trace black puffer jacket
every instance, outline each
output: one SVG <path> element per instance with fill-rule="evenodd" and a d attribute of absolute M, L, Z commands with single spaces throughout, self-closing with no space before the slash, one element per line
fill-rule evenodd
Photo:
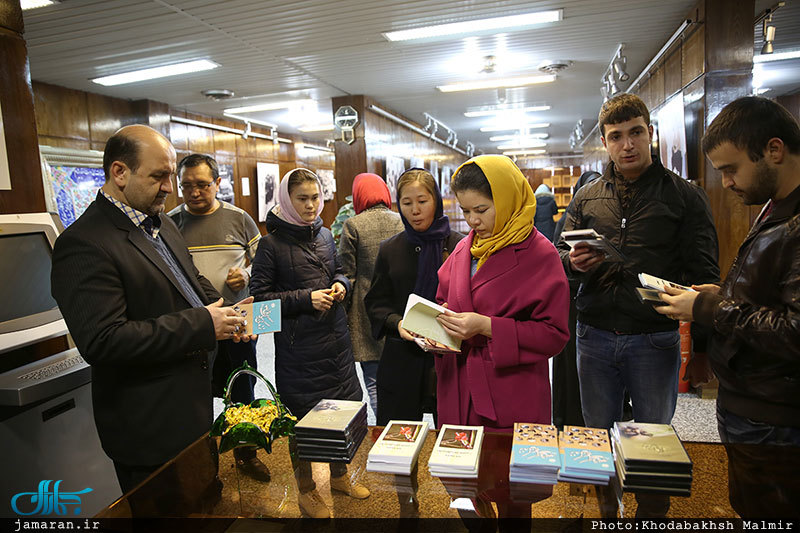
<path fill-rule="evenodd" d="M 312 226 L 297 226 L 286 222 L 270 211 L 267 218 L 267 229 L 269 233 L 260 240 L 252 268 L 250 291 L 257 301 L 280 299 L 282 308 L 282 330 L 275 334 L 276 370 L 276 382 L 278 393 L 295 416 L 302 417 L 322 398 L 361 400 L 362 392 L 356 374 L 346 313 L 342 305 L 337 302 L 327 313 L 314 310 L 311 300 L 311 291 L 330 288 L 334 282 L 340 282 L 350 291 L 350 281 L 343 275 L 331 233 L 318 218 Z"/>
<path fill-rule="evenodd" d="M 775 206 L 771 214 L 754 226 L 742 244 L 719 294 L 701 293 L 695 301 L 693 313 L 697 322 L 714 327 L 710 356 L 714 371 L 719 379 L 719 404 L 736 415 L 775 425 L 800 427 L 800 186 L 789 195 Z"/>
<path fill-rule="evenodd" d="M 581 188 L 567 210 L 564 231 L 592 228 L 610 240 L 626 257 L 626 263 L 603 263 L 586 273 L 572 271 L 569 261 L 569 246 L 562 240 L 557 245 L 568 276 L 577 278 L 581 283 L 577 298 L 578 320 L 596 328 L 630 334 L 650 333 L 677 329 L 679 323 L 655 312 L 651 306 L 642 304 L 636 296 L 635 288 L 641 286 L 637 277 L 642 272 L 682 284 L 716 283 L 719 279 L 717 236 L 706 194 L 703 190 L 664 168 L 657 160 L 632 184 L 632 197 L 629 207 L 624 211 L 613 180 L 613 163 L 608 164 L 602 177 Z"/>

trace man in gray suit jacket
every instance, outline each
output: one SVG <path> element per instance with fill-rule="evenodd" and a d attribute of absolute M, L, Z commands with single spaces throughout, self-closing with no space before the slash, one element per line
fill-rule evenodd
<path fill-rule="evenodd" d="M 53 251 L 52 291 L 80 353 L 92 367 L 92 388 L 95 423 L 105 452 L 113 461 L 124 494 L 210 429 L 212 419 L 210 368 L 218 340 L 237 337 L 244 320 L 234 308 L 224 306 L 215 288 L 195 269 L 182 236 L 172 221 L 163 214 L 165 198 L 172 190 L 176 166 L 176 151 L 165 137 L 147 126 L 135 125 L 122 128 L 107 141 L 104 156 L 105 183 L 86 212 L 59 237 Z"/>

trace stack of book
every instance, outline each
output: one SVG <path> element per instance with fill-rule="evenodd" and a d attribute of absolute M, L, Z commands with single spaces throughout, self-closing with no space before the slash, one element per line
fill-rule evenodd
<path fill-rule="evenodd" d="M 339 462 L 350 463 L 367 431 L 367 424 L 366 403 L 354 401 L 323 399 L 295 425 L 295 430 L 298 456 L 301 460 L 320 462 Z"/>
<path fill-rule="evenodd" d="M 555 426 L 530 423 L 515 423 L 512 442 L 509 478 L 510 482 L 549 484 L 553 485 L 557 483 L 557 477 L 561 464 L 558 443 L 557 430 Z"/>
<path fill-rule="evenodd" d="M 369 452 L 366 469 L 370 471 L 410 475 L 417 461 L 419 454 L 428 432 L 428 421 L 390 421 L 385 428 Z"/>
<path fill-rule="evenodd" d="M 574 426 L 565 426 L 559 440 L 562 459 L 562 466 L 558 476 L 559 481 L 600 485 L 607 485 L 610 478 L 615 475 L 615 466 L 607 430 Z"/>
<path fill-rule="evenodd" d="M 476 479 L 478 475 L 481 447 L 483 442 L 484 428 L 480 426 L 458 426 L 445 424 L 440 429 L 438 437 L 428 463 L 429 471 L 432 476 Z"/>
<path fill-rule="evenodd" d="M 648 424 L 633 422 L 616 422 L 611 433 L 616 466 L 621 488 L 633 492 L 649 492 L 680 496 L 689 496 L 692 482 L 692 463 L 672 426 L 664 424 Z"/>

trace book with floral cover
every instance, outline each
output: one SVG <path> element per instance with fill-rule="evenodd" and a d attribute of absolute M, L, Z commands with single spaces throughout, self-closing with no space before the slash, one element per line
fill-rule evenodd
<path fill-rule="evenodd" d="M 408 475 L 414 467 L 428 432 L 428 421 L 390 421 L 377 440 L 368 454 L 367 471 L 389 472 Z"/>
<path fill-rule="evenodd" d="M 429 470 L 432 475 L 442 477 L 463 477 L 468 478 L 477 477 L 484 432 L 483 426 L 460 426 L 444 424 L 441 428 L 435 445 L 428 462 Z"/>

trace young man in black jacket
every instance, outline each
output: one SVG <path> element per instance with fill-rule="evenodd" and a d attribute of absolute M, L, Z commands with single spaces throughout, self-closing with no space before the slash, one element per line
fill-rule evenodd
<path fill-rule="evenodd" d="M 694 287 L 698 292 L 670 290 L 671 296 L 661 297 L 671 305 L 659 308 L 659 312 L 713 327 L 710 360 L 720 383 L 717 405 L 718 428 L 722 442 L 800 446 L 800 126 L 788 111 L 775 102 L 759 97 L 745 97 L 728 104 L 712 122 L 703 140 L 703 149 L 713 166 L 721 172 L 722 185 L 736 193 L 746 205 L 765 205 L 746 238 L 723 285 L 703 285 Z M 732 455 L 730 476 L 732 503 L 741 516 L 769 516 L 778 506 L 786 512 L 796 513 L 797 491 L 792 498 L 783 486 L 761 488 L 773 496 L 768 507 L 754 508 L 751 501 L 736 501 L 735 485 L 747 479 Z M 779 478 L 798 478 L 786 472 L 769 481 L 769 485 L 780 482 Z M 758 465 L 749 460 L 749 475 L 759 470 Z M 773 452 L 763 466 L 768 467 L 777 459 Z"/>
<path fill-rule="evenodd" d="M 600 137 L 611 159 L 601 177 L 578 191 L 566 215 L 564 231 L 592 228 L 610 240 L 622 253 L 625 261 L 615 262 L 583 242 L 571 249 L 563 240 L 557 244 L 568 276 L 581 282 L 577 297 L 578 321 L 575 329 L 583 416 L 588 427 L 608 428 L 621 419 L 624 391 L 631 395 L 634 420 L 645 423 L 670 423 L 676 406 L 680 360 L 680 339 L 677 321 L 656 313 L 653 307 L 640 302 L 634 290 L 639 287 L 638 274 L 645 273 L 683 284 L 715 283 L 719 278 L 717 237 L 708 201 L 703 190 L 666 169 L 651 156 L 652 127 L 647 107 L 638 96 L 623 93 L 605 102 L 599 114 Z M 711 374 L 705 357 L 695 356 L 687 369 L 687 378 L 696 383 L 707 381 Z M 666 512 L 670 501 L 665 497 L 662 502 L 646 512 L 656 516 Z M 694 335 L 696 352 L 705 352 L 699 330 Z"/>

